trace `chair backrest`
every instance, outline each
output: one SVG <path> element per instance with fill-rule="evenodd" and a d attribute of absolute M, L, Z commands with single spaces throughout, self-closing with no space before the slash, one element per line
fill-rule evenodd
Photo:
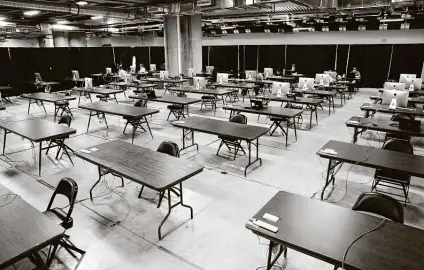
<path fill-rule="evenodd" d="M 413 147 L 409 141 L 402 140 L 390 139 L 385 142 L 382 148 L 388 150 L 406 153 L 413 154 Z"/>
<path fill-rule="evenodd" d="M 179 148 L 177 144 L 173 142 L 169 141 L 163 141 L 159 146 L 157 150 L 157 152 L 164 153 L 175 157 L 179 157 Z"/>
<path fill-rule="evenodd" d="M 179 97 L 187 97 L 187 95 L 183 92 L 181 92 L 176 95 Z"/>
<path fill-rule="evenodd" d="M 411 120 L 411 119 L 408 115 L 399 113 L 397 114 L 392 115 L 391 119 L 389 120 L 394 121 L 407 120 Z"/>
<path fill-rule="evenodd" d="M 57 194 L 58 195 L 59 194 L 65 196 L 69 201 L 69 209 L 66 217 L 63 222 L 63 223 L 67 223 L 69 220 L 71 216 L 74 206 L 78 191 L 78 186 L 76 182 L 72 179 L 66 177 L 61 179 L 52 196 L 48 205 L 47 210 L 47 211 L 50 210 Z"/>
<path fill-rule="evenodd" d="M 360 195 L 351 210 L 372 213 L 382 216 L 391 220 L 395 222 L 404 223 L 404 217 L 402 204 L 397 200 L 387 195 L 378 193 L 368 192 Z"/>
<path fill-rule="evenodd" d="M 72 121 L 72 117 L 69 115 L 65 115 L 61 117 L 58 123 L 59 124 L 66 124 L 69 128 L 70 126 Z"/>
<path fill-rule="evenodd" d="M 245 115 L 241 114 L 237 114 L 237 115 L 232 116 L 229 121 L 235 123 L 247 124 L 247 117 Z"/>
<path fill-rule="evenodd" d="M 147 105 L 147 101 L 142 99 L 138 100 L 134 105 L 136 107 L 146 107 Z M 146 97 L 148 96 L 144 93 L 142 93 L 141 96 Z"/>

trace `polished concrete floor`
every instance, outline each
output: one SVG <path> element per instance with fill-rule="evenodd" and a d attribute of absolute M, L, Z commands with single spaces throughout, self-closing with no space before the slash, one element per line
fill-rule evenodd
<path fill-rule="evenodd" d="M 31 148 L 31 143 L 15 135 L 8 135 L 6 155 L 0 158 L 0 183 L 19 195 L 41 211 L 45 209 L 54 188 L 62 177 L 71 177 L 79 184 L 78 202 L 73 211 L 74 227 L 68 231 L 73 242 L 88 252 L 79 263 L 64 250 L 59 251 L 51 269 L 244 269 L 255 269 L 264 265 L 267 251 L 267 241 L 259 238 L 245 228 L 245 224 L 277 191 L 282 190 L 311 197 L 322 187 L 327 160 L 320 160 L 315 152 L 329 140 L 351 141 L 353 132 L 343 123 L 352 116 L 363 115 L 359 108 L 362 103 L 369 102 L 369 95 L 377 91 L 373 89 L 361 89 L 346 105 L 340 106 L 340 100 L 336 99 L 336 113 L 328 116 L 328 108 L 319 111 L 319 123 L 308 129 L 309 112 L 304 112 L 304 121 L 295 141 L 293 129 L 289 130 L 289 146 L 285 147 L 285 138 L 278 132 L 272 136 L 266 135 L 260 139 L 260 155 L 263 160 L 263 165 L 248 171 L 247 177 L 242 176 L 247 157 L 242 157 L 232 161 L 215 155 L 219 141 L 216 136 L 197 133 L 195 138 L 200 147 L 199 152 L 192 150 L 180 157 L 204 165 L 206 170 L 184 183 L 185 201 L 194 208 L 194 219 L 190 219 L 186 208 L 176 207 L 164 227 L 165 238 L 159 242 L 156 228 L 167 212 L 166 203 L 157 209 L 158 194 L 148 189 L 144 191 L 143 198 L 138 199 L 139 185 L 127 180 L 124 187 L 120 187 L 120 181 L 111 175 L 106 176 L 94 191 L 96 197 L 93 202 L 89 200 L 89 190 L 98 177 L 96 167 L 73 156 L 74 167 L 65 156 L 55 161 L 55 151 L 42 156 L 42 176 L 38 177 L 38 149 Z M 103 120 L 95 118 L 87 134 L 88 111 L 77 109 L 77 102 L 72 101 L 74 120 L 71 126 L 79 131 L 66 142 L 74 149 L 86 148 L 110 139 L 119 139 L 130 141 L 130 136 L 122 133 L 125 122 L 121 117 L 106 116 L 110 127 L 106 130 Z M 370 189 L 370 181 L 373 170 L 345 164 L 337 176 L 336 186 L 326 194 L 327 201 L 350 208 L 359 193 Z M 182 131 L 174 127 L 166 120 L 168 112 L 164 103 L 148 103 L 149 107 L 160 109 L 160 113 L 150 118 L 154 140 L 148 133 L 138 132 L 134 144 L 155 149 L 164 140 L 171 140 L 181 145 Z M 424 215 L 421 210 L 424 205 L 423 188 L 418 179 L 413 179 L 411 190 L 411 202 L 407 205 L 406 223 L 424 228 Z M 280 259 L 278 263 L 286 269 L 332 269 L 332 266 L 291 250 L 287 259 Z M 27 114 L 27 100 L 14 98 L 12 105 L 0 113 L 0 117 Z M 359 144 L 369 144 L 378 147 L 384 134 L 368 132 L 359 139 Z M 53 121 L 53 106 L 46 104 L 48 115 L 44 114 L 41 107 L 32 104 L 30 113 Z M 263 116 L 258 119 L 256 115 L 247 115 L 249 125 L 269 126 L 271 122 Z M 200 105 L 189 106 L 191 114 L 206 117 L 214 117 L 210 109 L 200 111 Z M 227 121 L 230 113 L 218 108 L 215 118 Z M 31 264 L 25 260 L 14 265 L 16 269 L 31 269 Z M 131 105 L 135 103 L 119 94 L 120 103 Z M 414 139 L 417 154 L 422 154 L 421 142 Z M 61 201 L 59 205 L 66 206 L 66 201 Z M 279 106 L 278 102 L 270 105 Z"/>

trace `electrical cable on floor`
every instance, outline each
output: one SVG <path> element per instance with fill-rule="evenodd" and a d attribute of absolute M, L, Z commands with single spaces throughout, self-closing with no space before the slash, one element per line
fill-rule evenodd
<path fill-rule="evenodd" d="M 10 204 L 18 197 L 19 197 L 19 195 L 12 193 L 6 193 L 8 194 L 0 195 L 0 198 L 4 197 L 13 196 L 13 199 L 12 199 L 8 202 L 4 204 L 1 204 L 0 207 L 4 207 Z"/>
<path fill-rule="evenodd" d="M 356 242 L 364 236 L 370 233 L 378 230 L 384 227 L 384 226 L 387 222 L 387 219 L 383 219 L 379 224 L 372 229 L 367 231 L 356 238 L 352 241 L 346 249 L 343 255 L 342 264 L 341 263 L 341 268 L 344 269 L 344 266 L 347 255 L 349 250 L 355 242 Z"/>
<path fill-rule="evenodd" d="M 107 184 L 107 182 L 105 182 L 105 185 L 107 189 L 113 193 L 114 193 L 123 199 L 124 199 L 128 206 L 128 210 L 125 216 L 122 220 L 118 221 L 111 225 L 111 227 L 113 227 L 117 225 L 122 225 L 124 221 L 128 218 L 129 215 L 131 210 L 131 206 L 127 199 L 122 195 L 118 193 L 113 189 L 110 188 Z M 115 178 L 114 181 L 115 183 Z"/>

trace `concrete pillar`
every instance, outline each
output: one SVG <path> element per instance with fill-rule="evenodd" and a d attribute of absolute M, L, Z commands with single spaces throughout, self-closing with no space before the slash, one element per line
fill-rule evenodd
<path fill-rule="evenodd" d="M 53 40 L 52 30 L 51 25 L 47 24 L 40 24 L 41 31 L 45 34 L 45 36 L 39 37 L 38 36 L 39 47 L 44 47 L 49 48 L 54 47 Z"/>
<path fill-rule="evenodd" d="M 53 34 L 53 39 L 54 47 L 68 47 L 68 36 L 67 32 L 60 32 L 54 31 Z"/>
<path fill-rule="evenodd" d="M 177 76 L 182 73 L 181 60 L 181 52 L 180 48 L 181 44 L 180 29 L 180 17 L 176 15 L 168 15 L 164 17 L 164 28 L 165 50 L 165 60 L 166 68 L 169 72 L 170 76 Z"/>
<path fill-rule="evenodd" d="M 186 16 L 186 15 L 180 17 L 181 43 L 182 48 L 181 49 L 182 69 L 182 73 L 187 75 L 189 68 L 193 68 L 195 74 L 202 72 L 202 28 L 201 15 L 199 14 Z"/>
<path fill-rule="evenodd" d="M 171 76 L 177 76 L 180 74 L 188 74 L 188 69 L 193 68 L 195 73 L 200 73 L 202 69 L 202 39 L 201 16 L 197 14 L 195 15 L 185 15 L 181 16 L 171 15 L 165 16 L 164 21 L 164 32 L 165 54 L 166 66 L 169 71 Z"/>
<path fill-rule="evenodd" d="M 68 41 L 69 47 L 87 47 L 87 41 L 85 32 L 69 32 L 68 35 Z"/>

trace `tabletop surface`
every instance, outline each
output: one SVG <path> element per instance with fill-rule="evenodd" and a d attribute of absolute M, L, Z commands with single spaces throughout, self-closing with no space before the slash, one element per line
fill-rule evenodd
<path fill-rule="evenodd" d="M 294 103 L 303 104 L 315 104 L 317 105 L 323 102 L 323 99 L 310 98 L 302 97 L 296 97 L 296 99 L 285 97 L 277 97 L 277 95 L 275 94 L 269 94 L 265 95 L 257 95 L 256 98 L 272 100 L 273 101 L 278 101 Z"/>
<path fill-rule="evenodd" d="M 170 103 L 175 104 L 186 105 L 201 102 L 201 100 L 200 99 L 196 99 L 184 97 L 180 97 L 171 95 L 166 95 L 158 97 L 153 98 L 145 96 L 137 95 L 130 95 L 129 98 L 146 100 L 151 101 L 165 103 Z"/>
<path fill-rule="evenodd" d="M 424 105 L 424 97 L 410 97 L 409 99 L 408 97 L 408 102 L 415 103 L 423 103 Z M 380 96 L 373 95 L 371 96 L 370 97 L 371 100 L 376 100 L 381 101 L 382 99 L 382 97 Z"/>
<path fill-rule="evenodd" d="M 204 94 L 213 95 L 226 95 L 231 93 L 235 91 L 234 89 L 226 89 L 220 88 L 216 89 L 210 88 L 196 89 L 195 87 L 191 86 L 186 86 L 184 87 L 174 87 L 170 88 L 170 90 L 178 92 L 188 92 Z"/>
<path fill-rule="evenodd" d="M 294 89 L 293 92 L 298 93 L 309 94 L 314 95 L 331 96 L 335 96 L 337 94 L 336 91 L 317 90 L 310 90 Z"/>
<path fill-rule="evenodd" d="M 355 238 L 379 225 L 383 219 L 317 200 L 293 194 L 284 191 L 280 191 L 253 217 L 272 224 L 280 229 L 275 233 L 250 225 L 245 225 L 248 229 L 261 236 L 285 244 L 290 248 L 333 264 L 340 264 L 346 249 Z M 380 229 L 364 236 L 353 244 L 347 254 L 345 262 L 345 269 L 389 270 L 413 270 L 424 269 L 424 258 L 421 253 L 424 248 L 424 231 L 419 229 L 391 221 L 387 221 Z M 265 212 L 280 218 L 277 222 L 273 223 L 262 218 Z"/>
<path fill-rule="evenodd" d="M 160 110 L 141 107 L 138 107 L 120 104 L 104 102 L 97 102 L 86 104 L 82 104 L 78 106 L 80 108 L 90 110 L 107 113 L 108 114 L 112 114 L 121 116 L 137 118 L 142 117 L 153 114 L 159 113 Z"/>
<path fill-rule="evenodd" d="M 133 83 L 117 82 L 112 82 L 108 84 L 110 85 L 117 86 L 133 87 L 136 88 L 149 88 L 154 87 L 158 84 L 137 84 Z"/>
<path fill-rule="evenodd" d="M 49 102 L 53 102 L 69 100 L 74 100 L 77 98 L 74 96 L 68 96 L 61 94 L 56 94 L 40 92 L 36 92 L 38 93 L 26 94 L 20 96 L 21 98 L 39 100 Z"/>
<path fill-rule="evenodd" d="M 29 119 L 13 122 L 0 122 L 0 127 L 11 132 L 21 136 L 34 142 L 38 142 L 54 138 L 67 137 L 72 134 L 76 134 L 76 129 L 70 128 L 65 125 L 61 125 L 56 123 L 41 119 Z"/>
<path fill-rule="evenodd" d="M 422 128 L 419 132 L 415 131 L 405 130 L 399 128 L 399 122 L 395 121 L 391 121 L 387 119 L 363 118 L 365 117 L 352 117 L 346 122 L 346 126 L 351 127 L 364 128 L 372 130 L 380 131 L 384 132 L 393 133 L 410 136 L 419 137 L 424 137 L 424 132 Z M 351 122 L 353 121 L 357 121 L 357 123 Z"/>
<path fill-rule="evenodd" d="M 251 83 L 242 84 L 232 83 L 213 83 L 209 85 L 211 85 L 217 87 L 224 87 L 233 88 L 237 88 L 242 89 L 240 88 L 247 89 L 253 89 L 258 88 L 261 86 Z"/>
<path fill-rule="evenodd" d="M 227 105 L 222 107 L 225 110 L 231 110 L 250 113 L 265 115 L 277 117 L 285 117 L 290 118 L 294 117 L 303 113 L 303 110 L 297 109 L 287 108 L 272 106 L 267 106 L 262 109 L 254 109 L 250 107 L 244 107 L 240 105 Z"/>
<path fill-rule="evenodd" d="M 13 193 L 0 184 L 0 269 L 7 265 L 9 261 L 23 257 L 35 248 L 36 250 L 50 243 L 59 237 L 64 233 L 64 229 L 25 201 L 19 196 L 14 199 Z M 12 195 L 5 196 L 7 193 Z"/>
<path fill-rule="evenodd" d="M 389 109 L 389 105 L 375 104 L 365 103 L 361 106 L 360 110 L 371 111 L 377 111 L 393 113 L 399 113 L 417 115 L 424 115 L 423 108 L 406 108 L 398 107 L 395 109 Z"/>
<path fill-rule="evenodd" d="M 171 123 L 177 127 L 191 129 L 196 131 L 203 132 L 220 136 L 230 136 L 240 138 L 240 139 L 250 141 L 258 138 L 262 136 L 268 132 L 269 128 L 247 125 L 246 124 L 232 123 L 231 122 L 212 119 L 192 116 L 181 121 L 175 121 Z"/>
<path fill-rule="evenodd" d="M 188 81 L 186 80 L 188 79 L 183 79 L 177 78 L 179 79 L 175 79 L 167 78 L 169 79 L 153 78 L 140 78 L 140 81 L 147 81 L 156 82 L 173 83 L 180 83 Z"/>
<path fill-rule="evenodd" d="M 317 151 L 317 155 L 324 158 L 333 159 L 352 164 L 379 169 L 386 169 L 388 168 L 408 173 L 412 176 L 420 177 L 424 177 L 424 156 L 398 152 L 383 149 L 360 145 L 337 141 L 331 140 L 324 145 L 320 150 Z M 322 152 L 322 149 L 334 149 L 337 153 L 337 155 L 333 155 Z"/>
<path fill-rule="evenodd" d="M 85 92 L 97 94 L 102 94 L 104 95 L 121 93 L 124 91 L 121 89 L 113 89 L 97 87 L 92 87 L 94 88 L 87 88 L 89 89 L 81 88 L 76 88 L 72 89 L 81 92 Z"/>
<path fill-rule="evenodd" d="M 96 165 L 106 168 L 136 182 L 143 184 L 154 190 L 162 191 L 199 173 L 203 170 L 204 166 L 178 158 L 120 140 L 114 140 L 100 144 L 91 146 L 99 150 L 87 154 L 80 152 L 75 153 L 77 156 Z"/>

